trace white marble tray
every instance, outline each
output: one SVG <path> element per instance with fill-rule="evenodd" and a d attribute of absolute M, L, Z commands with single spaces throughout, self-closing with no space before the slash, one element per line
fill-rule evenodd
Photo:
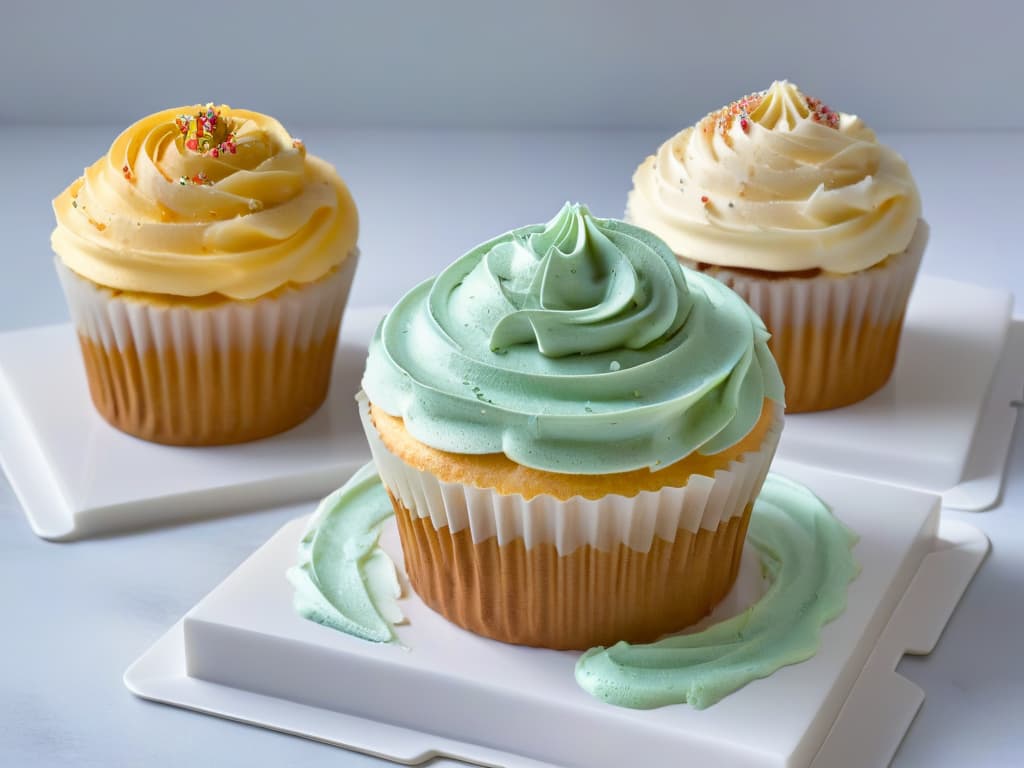
<path fill-rule="evenodd" d="M 382 314 L 382 309 L 351 309 L 345 314 L 327 402 L 308 421 L 281 435 L 245 444 L 219 447 L 185 448 L 153 444 L 126 435 L 109 426 L 96 412 L 90 400 L 75 333 L 70 325 L 56 325 L 0 334 L 0 462 L 35 532 L 46 539 L 66 540 L 318 498 L 334 489 L 369 458 L 354 400 L 364 366 L 367 342 Z"/>
<path fill-rule="evenodd" d="M 864 571 L 850 586 L 848 610 L 823 630 L 823 647 L 812 659 L 750 684 L 703 712 L 681 705 L 646 711 L 622 709 L 595 700 L 576 686 L 572 670 L 578 654 L 516 647 L 481 638 L 457 628 L 426 608 L 413 594 L 401 603 L 410 623 L 398 632 L 407 648 L 367 643 L 299 618 L 291 607 L 292 590 L 283 573 L 293 563 L 306 520 L 292 521 L 220 585 L 126 672 L 125 684 L 139 696 L 314 739 L 414 765 L 440 754 L 483 765 L 524 766 L 666 765 L 683 754 L 694 765 L 739 766 L 862 766 L 887 764 L 922 702 L 923 693 L 893 670 L 904 652 L 929 653 L 988 549 L 987 538 L 973 527 L 954 521 L 939 522 L 939 497 L 783 462 L 775 470 L 808 484 L 862 537 L 854 552 Z M 384 544 L 401 560 L 394 537 Z"/>

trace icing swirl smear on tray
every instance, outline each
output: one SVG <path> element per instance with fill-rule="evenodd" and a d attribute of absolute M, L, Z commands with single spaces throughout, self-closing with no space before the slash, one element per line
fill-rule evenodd
<path fill-rule="evenodd" d="M 288 571 L 287 576 L 294 587 L 294 605 L 299 615 L 323 625 L 365 640 L 387 643 L 395 639 L 393 626 L 404 619 L 397 602 L 402 593 L 394 563 L 378 545 L 381 526 L 395 514 L 380 479 L 372 463 L 363 467 L 342 487 L 321 501 L 300 544 L 299 563 Z"/>
<path fill-rule="evenodd" d="M 851 551 L 857 539 L 808 488 L 777 475 L 769 474 L 754 506 L 747 540 L 759 552 L 764 573 L 771 582 L 765 594 L 741 614 L 694 633 L 672 636 L 652 643 L 632 645 L 623 641 L 608 648 L 589 649 L 576 663 L 576 680 L 583 689 L 606 702 L 625 707 L 644 709 L 683 703 L 702 710 L 754 680 L 766 677 L 781 667 L 811 658 L 821 645 L 821 628 L 845 611 L 848 584 L 860 571 Z"/>

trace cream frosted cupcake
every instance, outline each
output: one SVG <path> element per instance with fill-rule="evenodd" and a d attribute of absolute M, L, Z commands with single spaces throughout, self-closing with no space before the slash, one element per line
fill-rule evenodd
<path fill-rule="evenodd" d="M 286 430 L 312 415 L 326 397 L 340 320 L 357 263 L 357 212 L 349 191 L 331 165 L 313 156 L 275 120 L 259 113 L 209 105 L 166 110 L 138 121 L 118 136 L 107 153 L 53 201 L 57 224 L 52 236 L 58 271 L 80 341 L 92 399 L 100 414 L 116 428 L 146 440 L 170 444 L 209 445 L 251 440 Z"/>
<path fill-rule="evenodd" d="M 917 187 L 904 160 L 882 144 L 857 116 L 838 113 L 784 81 L 725 107 L 669 139 L 637 168 L 627 206 L 627 219 L 661 237 L 685 264 L 699 268 L 732 287 L 760 314 L 772 336 L 770 345 L 786 382 L 787 412 L 813 411 L 846 405 L 868 396 L 887 382 L 895 361 L 905 310 L 927 238 Z"/>
<path fill-rule="evenodd" d="M 782 426 L 782 384 L 761 322 L 732 291 L 709 277 L 681 268 L 670 250 L 649 232 L 618 221 L 594 218 L 584 206 L 567 206 L 547 224 L 522 227 L 479 246 L 402 298 L 381 324 L 370 348 L 359 406 L 375 463 L 395 509 L 410 583 L 424 601 L 452 621 L 476 633 L 510 642 L 554 648 L 583 648 L 625 640 L 648 640 L 698 621 L 727 593 L 736 576 L 750 510 L 771 461 Z"/>

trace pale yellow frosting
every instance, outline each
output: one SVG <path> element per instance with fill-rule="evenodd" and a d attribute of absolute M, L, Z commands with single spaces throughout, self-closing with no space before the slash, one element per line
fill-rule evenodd
<path fill-rule="evenodd" d="M 189 297 L 219 295 L 234 299 L 253 299 L 290 283 L 314 282 L 344 261 L 357 244 L 358 216 L 349 190 L 330 164 L 311 155 L 273 118 L 254 112 L 217 107 L 233 147 L 222 146 L 220 151 L 189 150 L 176 118 L 203 109 L 195 106 L 163 111 L 140 120 L 119 135 L 108 152 L 53 201 L 57 222 L 51 240 L 54 251 L 70 269 L 98 284 L 119 290 Z"/>
<path fill-rule="evenodd" d="M 801 93 L 793 84 L 783 81 L 707 117 L 669 139 L 637 168 L 627 206 L 627 219 L 661 236 L 677 255 L 703 263 L 778 272 L 818 269 L 836 273 L 850 273 L 866 269 L 907 248 L 922 211 L 917 187 L 903 158 L 879 142 L 870 128 L 857 116 L 838 113 Z"/>

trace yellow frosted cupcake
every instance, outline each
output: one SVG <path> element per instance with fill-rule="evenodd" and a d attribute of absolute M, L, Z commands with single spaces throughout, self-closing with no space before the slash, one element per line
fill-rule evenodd
<path fill-rule="evenodd" d="M 101 416 L 118 429 L 149 441 L 185 445 L 213 445 L 253 440 L 291 428 L 309 417 L 326 398 L 340 321 L 357 262 L 357 212 L 350 193 L 331 165 L 313 156 L 275 120 L 259 113 L 209 105 L 166 110 L 138 121 L 120 135 L 107 153 L 53 201 L 57 224 L 51 239 L 59 274 L 79 338 L 92 399 Z"/>
<path fill-rule="evenodd" d="M 840 407 L 862 399 L 886 384 L 894 364 L 905 311 L 927 238 L 917 187 L 904 160 L 882 144 L 857 116 L 839 113 L 784 80 L 725 107 L 669 139 L 636 169 L 625 218 L 663 238 L 683 263 L 711 274 L 737 291 L 763 319 L 772 336 L 770 344 L 785 381 L 788 413 Z"/>
<path fill-rule="evenodd" d="M 452 621 L 476 633 L 504 641 L 553 648 L 586 648 L 620 640 L 645 641 L 700 620 L 729 591 L 737 572 L 751 506 L 773 455 L 782 425 L 782 384 L 761 322 L 734 292 L 709 277 L 681 268 L 670 250 L 650 233 L 619 221 L 594 218 L 584 206 L 567 206 L 547 224 L 522 227 L 479 246 L 402 298 L 382 323 L 370 347 L 359 406 L 374 461 L 395 509 L 410 582 L 424 602 Z"/>

